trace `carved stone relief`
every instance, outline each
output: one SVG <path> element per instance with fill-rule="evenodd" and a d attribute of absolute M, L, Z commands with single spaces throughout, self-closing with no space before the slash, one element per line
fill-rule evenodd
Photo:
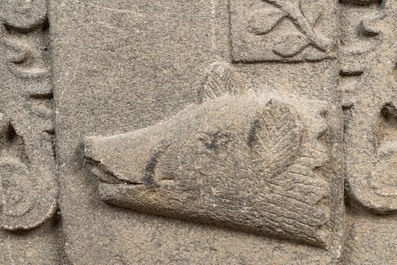
<path fill-rule="evenodd" d="M 233 60 L 237 62 L 289 61 L 315 61 L 330 58 L 335 58 L 336 54 L 336 41 L 337 37 L 335 29 L 337 26 L 337 6 L 335 1 L 320 0 L 316 1 L 304 0 L 255 0 L 245 1 L 231 0 Z"/>
<path fill-rule="evenodd" d="M 395 264 L 396 239 L 397 181 L 396 173 L 397 131 L 396 69 L 397 61 L 397 3 L 392 0 L 200 0 L 196 1 L 112 0 L 3 0 L 0 4 L 0 137 L 0 264 L 373 264 Z"/>
<path fill-rule="evenodd" d="M 2 55 L 1 64 L 0 108 L 0 228 L 0 244 L 1 264 L 57 264 L 59 254 L 56 236 L 57 230 L 54 221 L 48 222 L 54 215 L 57 209 L 58 187 L 56 179 L 54 124 L 53 89 L 50 50 L 49 25 L 47 15 L 47 1 L 21 1 L 8 0 L 0 2 L 0 50 Z"/>
<path fill-rule="evenodd" d="M 341 70 L 343 75 L 356 75 L 357 81 L 350 86 L 347 92 L 351 101 L 346 106 L 348 119 L 346 134 L 346 153 L 348 189 L 355 198 L 366 207 L 382 212 L 397 210 L 396 180 L 394 174 L 395 155 L 394 146 L 396 129 L 394 123 L 395 108 L 393 104 L 395 100 L 395 91 L 397 86 L 395 72 L 397 62 L 395 54 L 397 47 L 394 43 L 396 22 L 394 17 L 395 7 L 392 1 L 385 1 L 376 9 L 364 17 L 358 26 L 362 33 L 360 44 L 354 43 L 341 47 L 344 59 Z"/>
<path fill-rule="evenodd" d="M 322 138 L 328 129 L 324 117 L 326 113 L 326 103 L 308 101 L 312 109 L 296 111 L 302 101 L 289 101 L 286 97 L 250 94 L 231 80 L 234 74 L 229 66 L 215 64 L 211 69 L 202 94 L 204 103 L 189 107 L 172 119 L 131 133 L 101 138 L 86 138 L 86 158 L 95 166 L 93 171 L 103 183 L 98 187 L 101 198 L 108 203 L 144 212 L 246 230 L 265 235 L 273 235 L 322 247 L 328 249 L 331 232 L 330 213 L 333 209 L 330 205 L 331 193 L 330 185 L 321 173 L 323 164 L 329 159 L 327 147 L 322 143 Z"/>
<path fill-rule="evenodd" d="M 48 25 L 46 18 L 46 4 L 44 0 L 38 3 L 22 1 L 17 2 L 7 1 L 2 4 L 3 23 L 1 27 L 1 40 L 5 48 L 7 69 L 13 74 L 2 92 L 3 111 L 1 123 L 2 147 L 2 156 L 0 160 L 2 176 L 1 182 L 2 202 L 0 226 L 8 230 L 23 229 L 29 229 L 37 226 L 50 218 L 56 210 L 57 188 L 55 181 L 55 159 L 53 134 L 54 130 L 51 70 L 48 52 L 49 48 Z"/>

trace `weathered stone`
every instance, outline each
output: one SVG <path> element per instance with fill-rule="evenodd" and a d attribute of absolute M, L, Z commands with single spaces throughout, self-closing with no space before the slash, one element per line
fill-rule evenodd
<path fill-rule="evenodd" d="M 395 264 L 397 189 L 396 167 L 397 133 L 396 73 L 397 2 L 390 0 L 212 0 L 208 1 L 106 0 L 5 0 L 0 3 L 0 97 L 0 264 L 326 264 Z"/>
<path fill-rule="evenodd" d="M 52 218 L 57 209 L 58 187 L 56 180 L 56 165 L 54 147 L 54 111 L 52 95 L 51 62 L 49 54 L 49 33 L 47 15 L 47 1 L 1 1 L 0 6 L 0 53 L 4 56 L 0 57 L 1 84 L 0 89 L 0 224 L 1 230 L 0 235 L 0 264 L 59 264 L 62 258 L 62 242 L 57 237 L 62 238 L 59 219 L 44 223 Z"/>
<path fill-rule="evenodd" d="M 256 94 L 228 96 L 228 90 L 219 86 L 203 93 L 204 97 L 218 94 L 218 98 L 199 105 L 189 107 L 172 119 L 147 128 L 130 133 L 102 138 L 95 137 L 86 139 L 86 158 L 96 167 L 92 170 L 104 183 L 99 186 L 100 197 L 106 202 L 144 212 L 247 230 L 260 234 L 277 236 L 328 248 L 330 244 L 330 234 L 335 231 L 330 220 L 330 213 L 334 211 L 331 203 L 331 189 L 326 177 L 321 174 L 321 167 L 329 160 L 328 150 L 321 140 L 328 128 L 322 115 L 326 115 L 326 108 L 321 103 L 309 102 L 311 110 L 297 112 L 295 108 L 302 106 L 303 100 L 289 103 L 287 97 L 281 97 L 284 102 L 280 102 L 270 95 L 264 96 Z M 222 80 L 218 80 L 217 84 L 222 84 Z"/>
<path fill-rule="evenodd" d="M 319 0 L 315 1 L 309 0 L 251 0 L 247 1 L 231 0 L 231 28 L 233 53 L 232 51 L 233 60 L 237 62 L 291 61 L 316 61 L 328 58 L 334 58 L 336 54 L 335 51 L 337 35 L 335 29 L 337 26 L 337 6 L 336 1 Z"/>

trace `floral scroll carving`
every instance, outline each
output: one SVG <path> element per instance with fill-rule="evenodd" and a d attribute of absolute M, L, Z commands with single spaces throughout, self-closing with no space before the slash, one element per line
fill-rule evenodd
<path fill-rule="evenodd" d="M 2 114 L 0 130 L 0 191 L 1 195 L 0 222 L 0 227 L 9 230 L 30 229 L 40 225 L 51 217 L 57 209 L 57 196 L 58 192 L 55 178 L 56 172 L 54 146 L 54 114 L 50 56 L 49 55 L 49 32 L 47 16 L 47 0 L 27 1 L 4 0 L 0 5 L 0 39 L 5 55 L 5 73 L 8 77 L 7 82 L 1 87 L 2 99 L 0 107 Z"/>
<path fill-rule="evenodd" d="M 330 32 L 328 28 L 323 26 L 324 21 L 329 22 L 330 18 L 336 16 L 336 6 L 331 1 L 285 0 L 257 0 L 245 5 L 236 1 L 233 6 L 235 14 L 232 20 L 232 27 L 234 54 L 235 61 L 286 61 L 319 60 L 327 58 L 331 58 L 335 56 L 334 50 L 336 45 L 335 36 Z M 247 14 L 239 14 L 239 8 L 244 5 L 249 13 Z M 254 45 L 254 40 L 258 42 Z"/>
<path fill-rule="evenodd" d="M 334 44 L 332 40 L 323 36 L 321 32 L 315 29 L 315 28 L 321 17 L 327 1 L 311 1 L 301 0 L 298 4 L 283 0 L 263 0 L 273 5 L 262 10 L 254 11 L 249 22 L 249 28 L 252 33 L 260 35 L 262 34 L 266 34 L 275 29 L 275 27 L 282 19 L 287 18 L 294 22 L 297 31 L 293 32 L 284 33 L 275 40 L 273 52 L 283 57 L 291 57 L 303 51 L 306 47 L 310 45 L 321 51 L 327 51 L 331 49 Z"/>
<path fill-rule="evenodd" d="M 395 1 L 386 0 L 381 2 L 377 8 L 373 8 L 372 13 L 362 17 L 357 26 L 363 34 L 353 42 L 341 42 L 341 80 L 348 78 L 355 80 L 342 86 L 344 98 L 344 105 L 346 116 L 346 127 L 345 136 L 347 145 L 345 149 L 347 190 L 351 196 L 364 206 L 377 212 L 388 213 L 397 210 L 397 176 L 394 169 L 396 164 L 397 158 L 396 146 L 397 140 L 396 111 L 395 105 L 397 101 L 396 95 L 397 83 L 395 77 L 397 45 L 394 41 L 397 37 L 395 13 L 397 9 Z M 360 1 L 364 4 L 375 4 L 380 1 Z"/>

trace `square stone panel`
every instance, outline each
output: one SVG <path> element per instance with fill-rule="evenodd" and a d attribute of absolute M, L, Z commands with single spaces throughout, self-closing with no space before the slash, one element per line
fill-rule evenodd
<path fill-rule="evenodd" d="M 317 1 L 307 0 L 251 0 L 245 1 L 231 0 L 231 21 L 232 57 L 235 62 L 292 61 L 316 61 L 336 57 L 335 49 L 337 30 L 337 1 L 331 0 L 321 0 Z"/>
<path fill-rule="evenodd" d="M 303 264 L 333 264 L 339 254 L 339 233 L 342 223 L 342 174 L 330 174 L 339 171 L 339 146 L 331 155 L 332 164 L 326 165 L 326 170 L 333 196 L 331 221 L 327 227 L 332 231 L 329 249 L 249 233 L 143 213 L 110 205 L 101 200 L 98 188 L 100 184 L 84 162 L 84 140 L 87 136 L 104 137 L 140 130 L 171 117 L 191 104 L 197 101 L 199 92 L 203 86 L 208 68 L 216 62 L 230 63 L 229 48 L 229 6 L 227 0 L 174 1 L 142 0 L 137 1 L 123 0 L 111 1 L 99 0 L 91 1 L 63 0 L 50 3 L 50 18 L 54 72 L 54 96 L 57 108 L 57 154 L 60 167 L 59 178 L 61 189 L 60 205 L 66 242 L 64 247 L 71 264 L 285 264 L 285 260 L 298 261 Z M 338 72 L 336 61 L 325 61 L 320 63 L 304 64 L 235 65 L 235 71 L 242 75 L 242 80 L 247 90 L 267 94 L 271 91 L 301 96 L 310 99 L 324 101 L 335 107 L 329 110 L 328 116 L 330 127 L 330 146 L 340 141 L 340 111 L 335 79 Z"/>

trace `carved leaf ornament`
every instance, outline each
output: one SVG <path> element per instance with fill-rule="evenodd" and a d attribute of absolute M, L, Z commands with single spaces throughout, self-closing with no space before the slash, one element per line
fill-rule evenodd
<path fill-rule="evenodd" d="M 324 6 L 324 1 L 314 1 L 302 0 L 298 3 L 293 3 L 288 0 L 262 0 L 272 5 L 261 10 L 255 10 L 251 15 L 248 22 L 248 29 L 252 34 L 261 35 L 267 34 L 276 29 L 276 27 L 283 19 L 287 18 L 291 20 L 298 31 L 292 31 L 281 35 L 276 38 L 273 49 L 274 53 L 282 57 L 291 57 L 296 55 L 303 51 L 307 46 L 312 46 L 321 51 L 326 51 L 331 49 L 333 45 L 332 41 L 322 35 L 314 29 L 322 14 Z"/>
<path fill-rule="evenodd" d="M 251 32 L 258 35 L 265 34 L 269 33 L 276 25 L 278 23 L 284 18 L 286 17 L 286 14 L 281 10 L 277 8 L 272 7 L 270 8 L 257 10 L 252 13 L 249 22 L 249 28 L 250 32 Z"/>

